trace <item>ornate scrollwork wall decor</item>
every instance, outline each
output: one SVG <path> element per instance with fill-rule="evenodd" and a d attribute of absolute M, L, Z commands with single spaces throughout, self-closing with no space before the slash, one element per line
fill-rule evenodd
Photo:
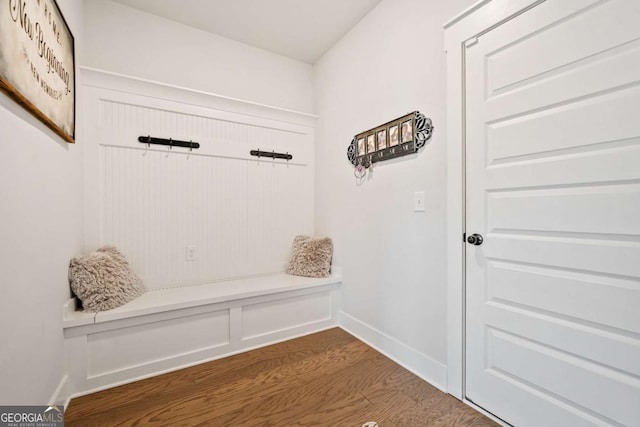
<path fill-rule="evenodd" d="M 415 111 L 411 113 L 356 135 L 350 143 L 347 149 L 347 157 L 350 163 L 356 167 L 360 166 L 368 169 L 373 163 L 415 153 L 427 144 L 431 137 L 434 128 L 431 120 L 419 112 Z"/>
<path fill-rule="evenodd" d="M 416 138 L 415 143 L 418 150 L 425 146 L 431 137 L 433 131 L 433 127 L 431 119 L 416 111 L 415 127 L 416 131 Z"/>
<path fill-rule="evenodd" d="M 356 148 L 356 138 L 354 137 L 348 147 L 347 152 L 347 157 L 351 164 L 355 166 L 356 164 L 357 153 Z"/>

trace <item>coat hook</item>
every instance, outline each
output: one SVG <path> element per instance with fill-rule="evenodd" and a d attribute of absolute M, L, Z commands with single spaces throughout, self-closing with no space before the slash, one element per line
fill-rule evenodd
<path fill-rule="evenodd" d="M 150 135 L 148 135 L 147 140 L 147 148 L 150 148 L 151 139 Z"/>

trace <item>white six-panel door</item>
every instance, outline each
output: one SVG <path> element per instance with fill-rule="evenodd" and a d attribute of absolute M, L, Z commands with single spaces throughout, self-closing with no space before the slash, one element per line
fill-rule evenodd
<path fill-rule="evenodd" d="M 466 244 L 466 396 L 476 404 L 517 426 L 578 426 L 587 425 L 640 426 L 640 0 L 549 0 L 466 43 L 466 232 L 484 235 L 483 245 Z"/>

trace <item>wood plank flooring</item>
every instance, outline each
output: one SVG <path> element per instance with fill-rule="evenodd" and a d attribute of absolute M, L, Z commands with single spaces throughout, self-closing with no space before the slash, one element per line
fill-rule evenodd
<path fill-rule="evenodd" d="M 322 332 L 100 392 L 72 400 L 65 414 L 65 426 L 274 426 L 332 426 L 359 427 L 367 421 L 375 421 L 382 427 L 455 426 L 497 426 L 494 422 L 452 397 L 436 389 L 341 329 L 336 328 Z"/>

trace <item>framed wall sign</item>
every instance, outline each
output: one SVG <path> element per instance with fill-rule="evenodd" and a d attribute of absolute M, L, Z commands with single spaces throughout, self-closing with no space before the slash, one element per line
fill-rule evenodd
<path fill-rule="evenodd" d="M 55 0 L 7 0 L 0 8 L 0 90 L 12 98 L 66 141 L 71 143 L 75 142 L 75 69 L 74 38 Z"/>

